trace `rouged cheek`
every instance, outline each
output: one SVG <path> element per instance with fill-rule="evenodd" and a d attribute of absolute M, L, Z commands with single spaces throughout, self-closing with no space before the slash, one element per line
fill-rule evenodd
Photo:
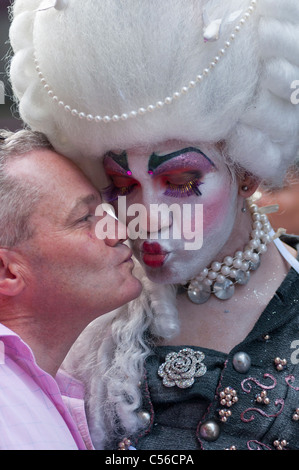
<path fill-rule="evenodd" d="M 219 188 L 217 192 L 215 192 L 214 196 L 209 198 L 209 203 L 204 205 L 203 224 L 204 235 L 204 239 L 208 237 L 221 228 L 225 229 L 226 226 L 233 223 L 233 214 L 232 205 L 234 202 L 232 198 L 232 193 L 230 187 L 225 187 Z"/>
<path fill-rule="evenodd" d="M 178 201 L 174 201 L 180 205 L 182 215 L 181 219 L 176 218 L 176 223 L 181 225 L 182 230 L 188 228 L 190 233 L 194 233 L 199 230 L 203 230 L 204 238 L 208 237 L 220 228 L 226 226 L 233 221 L 233 215 L 232 205 L 234 204 L 233 191 L 230 181 L 224 181 L 214 177 L 212 182 L 211 179 L 205 186 L 202 197 L 194 199 L 193 197 L 189 204 L 187 200 Z"/>

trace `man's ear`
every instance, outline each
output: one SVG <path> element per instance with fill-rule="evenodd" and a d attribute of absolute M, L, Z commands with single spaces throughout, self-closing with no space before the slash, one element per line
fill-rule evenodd
<path fill-rule="evenodd" d="M 12 250 L 0 248 L 0 294 L 8 296 L 13 296 L 17 295 L 22 292 L 25 286 L 25 282 L 21 273 L 22 272 L 20 263 L 16 254 Z"/>
<path fill-rule="evenodd" d="M 259 186 L 260 182 L 260 180 L 252 175 L 246 172 L 244 172 L 244 173 L 239 179 L 239 193 L 242 197 L 247 198 L 251 196 L 252 196 Z"/>

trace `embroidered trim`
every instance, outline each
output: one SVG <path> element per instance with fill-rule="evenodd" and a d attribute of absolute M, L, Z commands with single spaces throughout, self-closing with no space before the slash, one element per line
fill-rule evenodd
<path fill-rule="evenodd" d="M 275 406 L 281 405 L 281 406 L 280 410 L 276 413 L 272 414 L 268 414 L 266 413 L 262 410 L 258 408 L 253 407 L 249 408 L 242 412 L 240 416 L 242 421 L 246 423 L 252 422 L 255 418 L 256 417 L 252 414 L 249 418 L 245 418 L 245 413 L 252 411 L 252 412 L 256 412 L 261 415 L 267 418 L 273 418 L 279 416 L 282 412 L 284 408 L 284 403 L 285 403 L 283 399 L 279 399 L 275 400 Z"/>
<path fill-rule="evenodd" d="M 299 387 L 295 387 L 290 384 L 289 382 L 293 383 L 296 379 L 293 375 L 288 375 L 290 376 L 285 377 L 285 381 L 289 387 L 295 390 L 295 391 L 299 391 Z"/>
<path fill-rule="evenodd" d="M 269 390 L 275 388 L 275 387 L 277 384 L 277 380 L 270 374 L 266 373 L 263 377 L 266 378 L 270 378 L 273 382 L 273 384 L 268 386 L 265 385 L 260 383 L 256 378 L 250 377 L 242 381 L 241 384 L 242 390 L 247 393 L 250 393 L 252 389 L 252 385 L 249 382 L 251 381 L 264 390 Z M 245 384 L 246 386 L 248 381 L 248 387 L 246 390 Z"/>
<path fill-rule="evenodd" d="M 272 450 L 272 448 L 265 444 L 256 440 L 251 440 L 247 442 L 247 446 L 248 450 L 263 450 L 267 449 L 268 450 Z M 256 444 L 257 447 L 253 448 L 252 446 L 251 448 L 251 444 Z"/>

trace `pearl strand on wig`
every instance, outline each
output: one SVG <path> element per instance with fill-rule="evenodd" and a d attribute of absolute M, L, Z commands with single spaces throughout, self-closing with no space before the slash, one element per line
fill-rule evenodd
<path fill-rule="evenodd" d="M 146 107 L 141 107 L 136 110 L 133 110 L 127 113 L 102 116 L 83 112 L 76 109 L 67 104 L 59 97 L 57 95 L 48 83 L 41 70 L 41 67 L 34 51 L 34 60 L 37 72 L 41 83 L 44 89 L 52 100 L 56 104 L 72 116 L 91 122 L 100 123 L 116 122 L 121 120 L 125 121 L 131 118 L 135 118 L 164 107 L 165 105 L 169 105 L 180 98 L 185 95 L 203 81 L 217 65 L 221 59 L 226 53 L 231 46 L 237 35 L 250 17 L 254 11 L 257 4 L 257 0 L 251 0 L 250 5 L 241 18 L 230 35 L 229 39 L 225 42 L 224 47 L 219 50 L 217 54 L 210 63 L 195 79 L 190 81 L 187 85 L 182 87 L 180 91 L 177 91 L 162 100 L 156 102 L 156 104 L 151 104 Z"/>

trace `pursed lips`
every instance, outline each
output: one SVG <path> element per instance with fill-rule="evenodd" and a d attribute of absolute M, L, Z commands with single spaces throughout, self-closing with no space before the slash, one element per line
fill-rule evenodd
<path fill-rule="evenodd" d="M 163 250 L 160 244 L 156 242 L 151 243 L 149 242 L 144 242 L 142 246 L 142 250 L 141 250 L 143 262 L 147 265 L 151 267 L 156 268 L 161 267 L 164 263 L 169 253 Z"/>

